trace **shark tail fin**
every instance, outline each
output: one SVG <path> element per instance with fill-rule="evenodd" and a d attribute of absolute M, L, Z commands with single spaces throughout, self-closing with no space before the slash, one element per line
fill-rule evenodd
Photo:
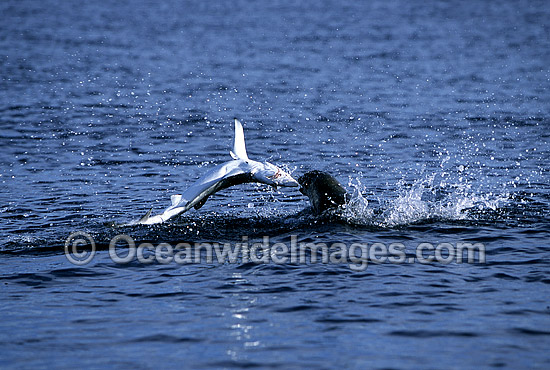
<path fill-rule="evenodd" d="M 240 121 L 236 118 L 234 119 L 235 125 L 235 132 L 234 137 L 233 150 L 229 152 L 233 159 L 248 160 L 245 143 L 243 127 Z"/>
<path fill-rule="evenodd" d="M 151 208 L 143 217 L 139 219 L 138 223 L 142 223 L 148 220 L 151 215 L 153 208 Z"/>

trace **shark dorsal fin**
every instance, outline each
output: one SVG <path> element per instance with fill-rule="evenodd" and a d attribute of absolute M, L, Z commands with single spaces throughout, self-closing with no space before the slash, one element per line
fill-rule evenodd
<path fill-rule="evenodd" d="M 245 143 L 243 128 L 241 122 L 235 118 L 235 129 L 233 149 L 229 154 L 235 159 L 248 160 Z"/>
<path fill-rule="evenodd" d="M 176 206 L 181 201 L 182 197 L 182 195 L 180 194 L 176 194 L 171 196 L 171 204 L 172 206 Z"/>

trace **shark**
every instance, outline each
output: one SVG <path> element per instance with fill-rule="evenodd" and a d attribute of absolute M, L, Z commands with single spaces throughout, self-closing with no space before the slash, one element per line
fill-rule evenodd
<path fill-rule="evenodd" d="M 271 163 L 252 160 L 247 155 L 243 126 L 241 122 L 234 118 L 234 134 L 233 147 L 230 153 L 232 160 L 222 163 L 214 167 L 206 173 L 181 194 L 171 195 L 171 205 L 160 214 L 152 215 L 152 208 L 142 217 L 123 226 L 138 225 L 149 225 L 162 223 L 193 208 L 200 209 L 206 202 L 210 196 L 226 188 L 245 183 L 262 183 L 274 187 L 300 187 L 299 183 L 288 173 Z"/>

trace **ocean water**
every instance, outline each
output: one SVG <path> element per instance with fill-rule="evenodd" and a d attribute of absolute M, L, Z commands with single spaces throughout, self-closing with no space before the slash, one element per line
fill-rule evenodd
<path fill-rule="evenodd" d="M 1 368 L 61 368 L 307 368 L 406 369 L 429 368 L 550 368 L 550 322 L 550 5 L 544 1 L 324 1 L 320 2 L 38 1 L 0 1 L 0 332 Z M 346 187 L 351 198 L 339 218 L 316 218 L 308 210 L 308 200 L 294 188 L 273 189 L 259 184 L 244 184 L 216 194 L 201 208 L 158 226 L 113 227 L 170 206 L 170 195 L 182 192 L 211 167 L 230 159 L 234 116 L 243 121 L 249 157 L 269 161 L 298 176 L 310 170 L 328 171 Z M 121 233 L 139 244 L 220 243 L 259 242 L 268 237 L 270 243 L 326 243 L 333 251 L 335 243 L 402 244 L 406 263 L 368 261 L 367 269 L 356 269 L 348 262 L 304 263 L 224 262 L 171 263 L 114 262 L 110 255 L 110 242 Z M 420 263 L 415 258 L 419 244 L 478 243 L 485 249 L 485 260 Z M 78 231 L 94 240 L 95 256 L 85 265 L 73 265 L 63 251 L 68 237 Z M 91 241 L 79 249 L 90 251 Z M 117 243 L 118 253 L 128 249 Z"/>

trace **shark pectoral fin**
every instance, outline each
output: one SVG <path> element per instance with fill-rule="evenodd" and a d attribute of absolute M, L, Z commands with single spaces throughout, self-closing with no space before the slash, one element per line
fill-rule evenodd
<path fill-rule="evenodd" d="M 148 220 L 152 212 L 153 208 L 151 208 L 143 217 L 138 220 L 138 223 L 142 223 Z"/>
<path fill-rule="evenodd" d="M 182 195 L 180 194 L 176 194 L 171 196 L 171 205 L 174 206 L 175 206 L 180 203 L 181 199 L 182 199 Z"/>
<path fill-rule="evenodd" d="M 234 120 L 235 124 L 235 128 L 234 139 L 233 149 L 230 153 L 234 159 L 248 160 L 245 143 L 243 127 L 240 121 L 235 118 Z"/>
<path fill-rule="evenodd" d="M 206 196 L 198 202 L 193 206 L 195 210 L 197 210 L 201 208 L 206 202 L 208 200 L 208 196 Z"/>

